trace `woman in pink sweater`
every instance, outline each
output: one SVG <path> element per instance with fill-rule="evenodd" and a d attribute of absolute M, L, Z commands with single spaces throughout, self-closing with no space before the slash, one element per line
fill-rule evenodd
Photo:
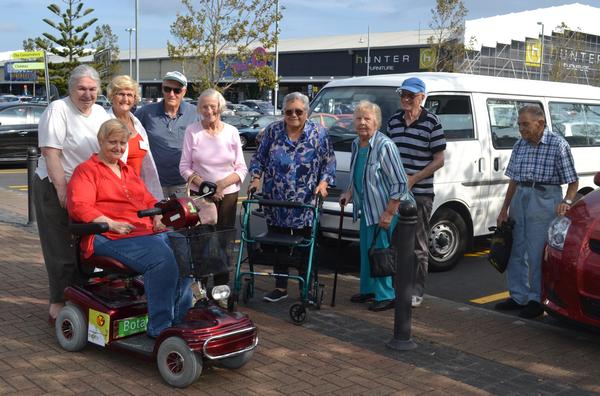
<path fill-rule="evenodd" d="M 192 183 L 192 190 L 204 181 L 216 182 L 217 190 L 213 197 L 218 209 L 218 225 L 227 226 L 234 226 L 236 214 L 238 193 L 242 182 L 247 172 L 238 130 L 234 127 L 221 121 L 221 113 L 226 107 L 226 103 L 221 93 L 213 89 L 207 89 L 201 93 L 198 102 L 198 112 L 201 116 L 201 121 L 189 125 L 186 130 L 179 169 L 182 177 Z"/>

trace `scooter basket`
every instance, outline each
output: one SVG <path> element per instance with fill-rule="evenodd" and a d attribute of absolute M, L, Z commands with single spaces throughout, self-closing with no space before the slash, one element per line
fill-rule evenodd
<path fill-rule="evenodd" d="M 219 227 L 211 225 L 202 225 L 192 228 L 169 232 L 168 234 L 173 251 L 179 266 L 180 277 L 185 277 L 192 276 L 196 278 L 200 278 L 213 274 L 218 274 L 230 272 L 235 243 L 236 231 L 235 227 Z"/>

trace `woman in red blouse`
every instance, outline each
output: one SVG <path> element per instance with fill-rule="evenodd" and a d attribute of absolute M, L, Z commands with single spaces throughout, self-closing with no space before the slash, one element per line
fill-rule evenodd
<path fill-rule="evenodd" d="M 148 305 L 149 318 L 147 330 L 149 336 L 156 337 L 165 329 L 181 321 L 192 304 L 191 278 L 179 279 L 178 266 L 159 215 L 152 218 L 137 218 L 138 210 L 154 207 L 156 200 L 146 187 L 144 183 L 132 168 L 120 160 L 127 146 L 130 133 L 125 125 L 116 118 L 102 124 L 98 133 L 100 151 L 78 166 L 75 170 L 67 188 L 67 208 L 71 219 L 80 222 L 107 222 L 110 230 L 104 234 L 87 236 L 81 242 L 82 251 L 85 257 L 95 255 L 113 257 L 143 275 Z"/>

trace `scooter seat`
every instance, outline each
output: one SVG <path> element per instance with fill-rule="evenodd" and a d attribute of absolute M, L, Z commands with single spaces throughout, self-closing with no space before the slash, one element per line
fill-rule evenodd
<path fill-rule="evenodd" d="M 304 237 L 300 235 L 295 235 L 279 233 L 271 232 L 267 232 L 258 235 L 253 239 L 258 242 L 269 245 L 290 246 L 296 246 L 300 244 L 304 241 Z"/>
<path fill-rule="evenodd" d="M 107 273 L 114 273 L 126 275 L 131 276 L 135 276 L 139 274 L 119 261 L 111 257 L 105 256 L 92 256 L 86 259 L 81 258 L 81 263 L 87 270 L 92 271 L 96 268 L 99 268 L 103 270 Z"/>

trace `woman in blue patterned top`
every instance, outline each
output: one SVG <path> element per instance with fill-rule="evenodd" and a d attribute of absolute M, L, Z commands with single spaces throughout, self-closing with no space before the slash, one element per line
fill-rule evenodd
<path fill-rule="evenodd" d="M 297 92 L 284 96 L 284 119 L 266 127 L 264 134 L 249 166 L 251 181 L 249 188 L 258 190 L 262 178 L 262 188 L 263 196 L 268 199 L 299 202 L 311 204 L 318 192 L 326 198 L 328 186 L 334 184 L 336 163 L 332 145 L 325 129 L 319 125 L 308 119 L 309 97 Z M 267 225 L 271 232 L 297 234 L 309 237 L 314 212 L 305 209 L 272 207 L 265 209 Z M 287 277 L 276 278 L 276 289 L 264 296 L 264 300 L 274 302 L 287 298 Z M 288 268 L 275 264 L 274 272 L 280 274 L 288 274 Z"/>
<path fill-rule="evenodd" d="M 360 212 L 360 255 L 361 259 L 360 278 L 360 293 L 351 297 L 352 302 L 361 303 L 374 300 L 369 309 L 375 311 L 383 311 L 394 307 L 395 294 L 392 277 L 371 278 L 368 251 L 376 235 L 375 247 L 387 248 L 393 241 L 392 235 L 398 219 L 398 209 L 401 200 L 414 200 L 407 187 L 407 177 L 397 149 L 393 141 L 377 130 L 381 127 L 381 111 L 378 105 L 367 101 L 361 101 L 356 107 L 354 113 L 354 126 L 358 136 L 352 143 L 350 174 L 351 183 L 340 197 L 340 206 L 353 201 L 353 216 L 355 222 Z M 381 230 L 375 234 L 380 226 Z"/>

